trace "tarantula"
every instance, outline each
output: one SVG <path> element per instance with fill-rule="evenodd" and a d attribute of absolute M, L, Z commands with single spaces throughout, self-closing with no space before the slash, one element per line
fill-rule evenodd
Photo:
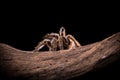
<path fill-rule="evenodd" d="M 48 34 L 43 37 L 44 39 L 44 40 L 40 42 L 37 46 L 37 48 L 36 46 L 34 51 L 39 51 L 43 46 L 47 45 L 47 47 L 49 48 L 49 52 L 50 51 L 62 50 L 66 48 L 67 49 L 73 49 L 81 46 L 79 42 L 71 35 L 70 34 L 66 35 L 66 32 L 64 27 L 61 27 L 58 35 L 58 33 L 52 33 Z"/>

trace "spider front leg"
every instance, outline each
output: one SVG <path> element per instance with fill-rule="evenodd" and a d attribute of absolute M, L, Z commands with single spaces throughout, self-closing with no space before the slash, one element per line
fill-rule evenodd
<path fill-rule="evenodd" d="M 65 37 L 66 35 L 66 31 L 64 27 L 61 27 L 59 33 L 59 35 Z"/>
<path fill-rule="evenodd" d="M 54 36 L 51 41 L 51 51 L 56 51 L 58 46 L 58 44 L 57 46 L 58 42 L 56 38 Z"/>
<path fill-rule="evenodd" d="M 68 49 L 74 49 L 81 46 L 81 45 L 73 36 L 69 34 L 70 35 L 68 35 L 65 37 L 68 42 L 69 40 L 68 44 L 69 42 L 68 46 Z"/>
<path fill-rule="evenodd" d="M 51 46 L 50 41 L 49 39 L 44 39 L 43 41 L 39 42 L 39 44 L 35 47 L 34 51 L 37 52 L 41 49 L 46 45 L 48 46 L 49 50 L 51 50 Z"/>
<path fill-rule="evenodd" d="M 45 39 L 50 38 L 50 39 L 54 38 L 58 39 L 59 38 L 59 34 L 57 33 L 49 33 L 51 34 L 47 34 L 42 38 Z"/>
<path fill-rule="evenodd" d="M 58 39 L 58 47 L 61 51 L 62 50 L 64 49 L 63 42 L 63 37 L 61 35 Z"/>
<path fill-rule="evenodd" d="M 64 48 L 64 39 L 66 35 L 66 31 L 64 27 L 61 27 L 59 32 L 58 45 L 60 50 L 63 50 Z"/>

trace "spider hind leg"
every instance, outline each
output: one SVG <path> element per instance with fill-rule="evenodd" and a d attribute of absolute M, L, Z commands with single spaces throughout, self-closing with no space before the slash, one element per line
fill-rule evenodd
<path fill-rule="evenodd" d="M 69 42 L 68 49 L 73 49 L 81 46 L 81 45 L 73 36 L 69 34 L 69 35 L 66 36 L 66 39 L 68 39 L 70 43 Z"/>

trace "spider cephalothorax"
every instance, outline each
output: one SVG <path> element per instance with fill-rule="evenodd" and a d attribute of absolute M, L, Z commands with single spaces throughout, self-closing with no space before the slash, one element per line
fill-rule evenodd
<path fill-rule="evenodd" d="M 67 49 L 73 49 L 81 46 L 77 40 L 71 35 L 69 34 L 70 35 L 66 35 L 66 32 L 64 27 L 61 27 L 58 35 L 58 33 L 52 33 L 48 34 L 43 37 L 44 39 L 44 40 L 40 42 L 37 46 L 36 48 L 35 46 L 35 51 L 39 51 L 43 46 L 47 45 L 50 51 L 53 51 Z"/>

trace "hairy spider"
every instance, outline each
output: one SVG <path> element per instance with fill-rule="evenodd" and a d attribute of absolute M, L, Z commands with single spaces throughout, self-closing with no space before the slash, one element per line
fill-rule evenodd
<path fill-rule="evenodd" d="M 57 40 L 56 39 L 57 43 L 56 41 L 57 45 L 56 43 L 57 47 L 57 49 L 58 47 L 60 51 L 61 50 L 65 49 L 66 46 L 67 48 L 68 49 L 72 49 L 78 47 L 80 47 L 81 46 L 79 42 L 71 35 L 70 34 L 66 35 L 66 32 L 64 27 L 61 27 L 58 35 L 58 33 L 51 33 L 44 36 L 44 39 L 49 38 L 56 38 Z"/>
<path fill-rule="evenodd" d="M 34 51 L 39 51 L 41 49 L 46 45 L 49 49 L 49 51 L 53 51 L 66 49 L 64 48 L 66 47 L 68 49 L 73 49 L 81 46 L 77 40 L 71 35 L 70 34 L 66 35 L 66 32 L 64 27 L 61 27 L 58 35 L 58 33 L 52 33 L 48 34 L 43 37 L 45 39 L 43 41 L 39 42 L 40 43 L 36 46 Z"/>

